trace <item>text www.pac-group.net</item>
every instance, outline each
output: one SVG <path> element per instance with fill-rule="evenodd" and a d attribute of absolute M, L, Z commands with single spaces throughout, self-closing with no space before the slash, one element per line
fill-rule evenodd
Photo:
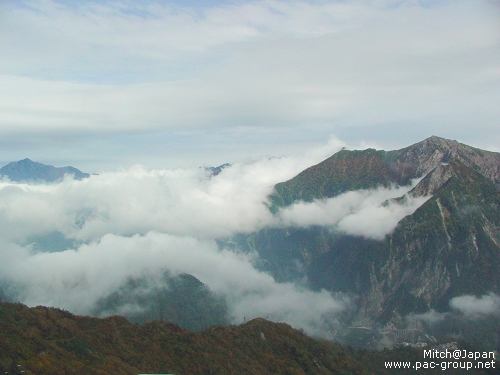
<path fill-rule="evenodd" d="M 424 369 L 439 369 L 443 370 L 454 369 L 462 369 L 466 370 L 477 369 L 492 369 L 496 368 L 496 364 L 495 351 L 484 352 L 461 350 L 447 350 L 441 351 L 434 349 L 427 350 L 424 350 L 424 361 L 391 361 L 385 362 L 385 368 L 390 369 L 411 369 L 415 370 Z"/>

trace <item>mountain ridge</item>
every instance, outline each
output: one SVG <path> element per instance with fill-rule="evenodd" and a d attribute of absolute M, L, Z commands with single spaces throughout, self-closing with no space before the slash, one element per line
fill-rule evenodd
<path fill-rule="evenodd" d="M 412 179 L 423 177 L 433 169 L 443 163 L 459 163 L 474 169 L 489 179 L 500 189 L 500 153 L 492 152 L 478 149 L 465 145 L 453 140 L 449 140 L 435 136 L 431 136 L 423 141 L 399 150 L 388 151 L 371 149 L 363 150 L 342 150 L 316 165 L 308 168 L 289 180 L 275 185 L 275 192 L 270 196 L 274 213 L 280 207 L 287 206 L 299 200 L 310 202 L 314 199 L 331 198 L 347 191 L 375 188 L 379 186 L 389 187 L 393 183 L 401 186 L 408 185 Z"/>
<path fill-rule="evenodd" d="M 139 373 L 209 374 L 302 375 L 374 375 L 405 374 L 409 370 L 388 368 L 384 365 L 388 361 L 422 361 L 423 349 L 401 348 L 390 351 L 373 351 L 359 350 L 322 340 L 315 340 L 284 323 L 277 323 L 257 318 L 236 326 L 223 327 L 215 325 L 202 332 L 191 332 L 173 324 L 156 321 L 144 324 L 132 324 L 122 317 L 114 316 L 102 319 L 75 315 L 63 310 L 41 306 L 29 308 L 21 304 L 0 302 L 0 371 L 7 373 L 80 375 L 85 374 L 107 375 L 112 374 L 135 375 Z M 454 371 L 455 374 L 495 374 L 490 372 L 471 369 Z M 425 374 L 441 374 L 442 368 L 432 369 L 419 371 Z M 474 349 L 464 344 L 461 349 Z"/>
<path fill-rule="evenodd" d="M 342 150 L 322 162 L 275 186 L 275 192 L 270 196 L 272 212 L 277 213 L 282 209 L 299 202 L 311 202 L 329 199 L 350 191 L 375 189 L 380 187 L 403 186 L 415 181 L 415 186 L 403 196 L 379 204 L 402 204 L 411 197 L 429 197 L 415 211 L 402 218 L 394 229 L 381 240 L 343 233 L 334 227 L 316 226 L 303 228 L 289 227 L 262 230 L 245 238 L 243 245 L 260 254 L 262 267 L 282 281 L 307 280 L 313 289 L 344 293 L 356 300 L 356 310 L 351 316 L 351 324 L 363 326 L 393 324 L 404 326 L 408 314 L 422 314 L 435 310 L 458 317 L 450 305 L 453 298 L 470 295 L 479 296 L 500 293 L 500 185 L 500 154 L 471 147 L 455 141 L 433 136 L 403 149 L 391 151 L 375 150 Z M 478 343 L 500 348 L 500 340 L 491 328 L 476 328 L 488 337 Z M 500 327 L 500 318 L 492 325 Z M 470 336 L 474 333 L 464 328 Z"/>
<path fill-rule="evenodd" d="M 291 179 L 276 185 L 275 193 L 270 197 L 277 225 L 265 227 L 254 233 L 240 233 L 229 239 L 217 239 L 220 250 L 227 244 L 237 251 L 257 253 L 255 264 L 258 269 L 272 275 L 276 282 L 297 283 L 314 291 L 324 290 L 345 299 L 347 308 L 340 317 L 347 326 L 376 327 L 393 326 L 405 330 L 409 317 L 434 313 L 453 318 L 451 335 L 465 335 L 484 348 L 500 348 L 500 341 L 495 332 L 500 329 L 500 320 L 493 316 L 487 325 L 462 323 L 468 319 L 466 311 L 457 309 L 453 299 L 500 295 L 500 190 L 498 186 L 498 174 L 500 170 L 500 154 L 482 150 L 438 137 L 430 137 L 423 141 L 399 150 L 342 150 L 324 161 L 303 171 Z M 197 304 L 204 300 L 214 302 L 212 311 L 216 319 L 221 306 L 194 280 L 150 280 L 145 276 L 126 281 L 114 292 L 102 297 L 94 313 L 98 315 L 115 314 L 133 305 L 141 312 L 132 317 L 138 321 L 167 317 L 185 325 L 188 319 L 191 328 L 200 329 Z M 292 211 L 296 203 L 311 202 L 321 215 L 327 210 L 337 210 L 336 202 L 343 200 L 342 193 L 361 192 L 345 195 L 358 201 L 341 214 L 358 220 L 356 204 L 365 202 L 367 197 L 382 200 L 369 206 L 391 216 L 392 208 L 409 204 L 398 219 L 372 236 L 360 231 L 348 231 L 333 221 L 307 221 L 332 224 L 301 224 L 300 215 Z M 183 297 L 184 292 L 203 297 L 198 299 L 178 298 L 189 313 L 183 314 L 178 307 L 163 303 L 164 298 Z M 337 318 L 325 319 L 327 337 L 337 329 Z M 381 217 L 376 215 L 363 216 L 361 229 L 366 228 Z M 291 224 L 285 224 L 283 212 L 291 214 Z M 206 173 L 211 178 L 220 178 L 214 173 Z M 419 328 L 426 322 L 419 320 Z M 479 338 L 477 332 L 487 335 Z M 143 294 L 144 287 L 151 290 Z"/>
<path fill-rule="evenodd" d="M 73 175 L 75 179 L 79 180 L 90 177 L 90 174 L 82 172 L 76 168 L 70 166 L 62 167 L 57 167 L 36 162 L 33 161 L 28 158 L 16 162 L 12 162 L 0 168 L 0 177 L 8 177 L 10 181 L 19 182 L 55 182 L 63 179 L 65 175 Z"/>

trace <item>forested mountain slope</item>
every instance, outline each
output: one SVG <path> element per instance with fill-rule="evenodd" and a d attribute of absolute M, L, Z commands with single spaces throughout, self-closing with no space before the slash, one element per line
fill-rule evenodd
<path fill-rule="evenodd" d="M 351 375 L 392 374 L 405 374 L 408 370 L 385 369 L 385 361 L 421 361 L 423 356 L 422 350 L 407 348 L 378 352 L 354 349 L 323 341 L 317 341 L 283 323 L 274 323 L 258 318 L 238 326 L 214 326 L 202 332 L 194 333 L 171 324 L 156 321 L 142 325 L 131 324 L 123 318 L 116 316 L 103 319 L 79 316 L 57 309 L 43 307 L 29 308 L 21 304 L 0 303 L 0 369 L 2 373 L 47 374 L 75 375 L 86 374 L 98 375 L 151 373 L 198 374 L 326 374 Z M 454 370 L 454 374 L 495 374 L 494 370 L 487 372 Z M 420 370 L 424 374 L 440 374 L 441 368 L 430 371 Z"/>

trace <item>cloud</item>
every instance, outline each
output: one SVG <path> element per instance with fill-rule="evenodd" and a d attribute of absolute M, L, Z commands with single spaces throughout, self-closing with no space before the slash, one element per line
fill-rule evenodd
<path fill-rule="evenodd" d="M 199 8 L 160 3 L 131 4 L 127 1 L 66 3 L 34 0 L 0 3 L 0 133 L 9 152 L 2 158 L 8 161 L 21 150 L 45 156 L 66 153 L 65 157 L 92 160 L 94 171 L 113 158 L 113 166 L 123 165 L 116 151 L 131 159 L 147 154 L 160 166 L 187 150 L 210 163 L 209 145 L 230 150 L 223 156 L 234 155 L 249 142 L 267 154 L 281 154 L 282 150 L 295 151 L 299 143 L 316 140 L 340 124 L 346 127 L 391 123 L 436 126 L 436 131 L 468 129 L 474 123 L 474 134 L 486 134 L 491 144 L 498 121 L 498 14 L 488 2 L 436 2 L 426 8 L 417 1 L 396 2 L 250 1 Z M 215 248 L 212 240 L 239 232 L 247 233 L 269 225 L 329 225 L 348 233 L 380 239 L 401 218 L 423 202 L 409 199 L 406 204 L 382 206 L 383 200 L 403 194 L 396 189 L 357 192 L 329 200 L 293 206 L 273 218 L 264 203 L 273 186 L 330 155 L 341 143 L 334 139 L 324 148 L 319 148 L 308 155 L 237 163 L 211 179 L 202 169 L 152 170 L 138 166 L 77 181 L 68 179 L 57 185 L 31 185 L 0 182 L 0 229 L 2 266 L 7 277 L 23 285 L 23 299 L 32 303 L 40 300 L 77 308 L 81 297 L 95 298 L 119 285 L 126 276 L 142 272 L 151 266 L 140 254 L 162 255 L 162 243 L 174 258 L 160 262 L 162 267 L 194 274 L 212 288 L 233 297 L 208 269 L 196 269 L 194 248 L 228 266 L 222 279 L 237 286 L 233 272 L 245 272 L 255 293 L 241 287 L 249 297 L 245 300 L 234 297 L 233 312 L 238 319 L 249 310 L 291 320 L 309 316 L 301 301 L 320 306 L 320 315 L 341 309 L 342 303 L 288 284 L 276 284 L 270 277 L 255 270 L 250 259 Z M 43 254 L 29 244 L 36 236 L 45 236 L 61 232 L 69 243 L 67 251 Z M 393 126 L 378 136 L 394 136 Z M 293 139 L 293 144 L 280 147 L 285 140 Z M 192 259 L 181 257 L 184 247 Z M 123 267 L 115 270 L 113 261 Z"/>
<path fill-rule="evenodd" d="M 213 291 L 225 297 L 229 304 L 231 317 L 235 323 L 240 323 L 246 318 L 261 316 L 271 320 L 284 321 L 307 330 L 310 334 L 323 334 L 326 318 L 331 322 L 337 314 L 346 308 L 348 300 L 335 298 L 327 291 L 315 292 L 300 288 L 290 283 L 278 283 L 269 275 L 256 270 L 252 265 L 252 254 L 239 254 L 218 248 L 215 242 L 154 232 L 128 237 L 106 234 L 98 241 L 82 245 L 77 249 L 54 253 L 31 253 L 29 247 L 11 246 L 0 250 L 2 261 L 0 268 L 2 278 L 8 279 L 12 286 L 9 291 L 27 304 L 57 306 L 81 314 L 91 313 L 94 303 L 122 286 L 129 277 L 139 277 L 145 274 L 154 274 L 167 269 L 174 276 L 183 273 L 191 274 L 207 285 Z"/>
<path fill-rule="evenodd" d="M 350 307 L 349 299 L 322 291 L 314 292 L 294 283 L 278 283 L 268 274 L 254 268 L 257 254 L 245 254 L 218 247 L 216 240 L 240 233 L 249 233 L 268 227 L 324 225 L 352 234 L 381 239 L 405 214 L 412 212 L 420 202 L 409 199 L 403 204 L 382 204 L 385 200 L 405 194 L 411 187 L 350 192 L 328 200 L 294 204 L 274 215 L 268 209 L 268 197 L 277 182 L 286 181 L 304 169 L 325 159 L 342 148 L 344 143 L 333 137 L 326 143 L 293 157 L 269 158 L 235 163 L 214 177 L 205 168 L 148 170 L 138 165 L 115 172 L 105 172 L 83 180 L 64 179 L 61 183 L 47 184 L 13 183 L 4 178 L 0 183 L 0 236 L 2 243 L 0 254 L 0 271 L 4 293 L 30 305 L 42 304 L 61 307 L 81 314 L 91 313 L 95 302 L 120 288 L 130 277 L 137 278 L 167 270 L 173 275 L 185 273 L 195 276 L 228 302 L 234 323 L 258 316 L 278 321 L 285 321 L 318 335 L 329 331 L 339 313 Z M 37 245 L 40 241 L 50 242 L 44 246 Z"/>
<path fill-rule="evenodd" d="M 450 307 L 461 312 L 462 313 L 471 318 L 478 318 L 490 315 L 496 315 L 500 314 L 500 296 L 494 293 L 490 293 L 479 297 L 472 295 L 467 295 L 456 297 L 450 300 Z"/>
<path fill-rule="evenodd" d="M 115 172 L 107 172 L 82 180 L 64 179 L 61 183 L 47 184 L 14 183 L 4 179 L 0 181 L 0 269 L 2 294 L 33 306 L 40 304 L 60 307 L 82 314 L 91 313 L 95 302 L 120 288 L 128 279 L 157 274 L 165 270 L 174 275 L 185 273 L 193 275 L 228 301 L 232 322 L 239 323 L 245 319 L 259 316 L 278 321 L 284 321 L 318 335 L 327 332 L 340 312 L 350 308 L 349 299 L 323 291 L 313 291 L 292 283 L 278 283 L 272 276 L 255 268 L 258 255 L 219 247 L 217 240 L 241 233 L 250 233 L 266 227 L 323 225 L 351 234 L 382 239 L 402 217 L 410 213 L 426 200 L 409 198 L 402 204 L 389 199 L 403 195 L 413 186 L 374 189 L 349 192 L 331 199 L 295 204 L 272 215 L 268 208 L 268 197 L 276 183 L 290 179 L 305 168 L 323 160 L 345 145 L 333 136 L 328 142 L 294 157 L 269 158 L 235 163 L 214 177 L 205 168 L 148 170 L 138 165 Z M 64 240 L 45 247 L 35 245 L 43 238 Z"/>
<path fill-rule="evenodd" d="M 286 321 L 313 334 L 319 334 L 336 321 L 334 317 L 348 306 L 348 300 L 324 291 L 314 292 L 292 283 L 277 283 L 271 276 L 253 267 L 258 254 L 245 254 L 218 247 L 216 239 L 229 238 L 235 234 L 252 232 L 277 222 L 266 206 L 268 196 L 277 182 L 289 179 L 305 168 L 331 155 L 344 145 L 332 137 L 326 144 L 308 151 L 298 157 L 269 158 L 233 164 L 214 177 L 202 168 L 167 170 L 147 170 L 140 166 L 116 172 L 102 173 L 83 180 L 65 178 L 62 182 L 51 184 L 14 183 L 5 179 L 0 182 L 0 269 L 2 294 L 27 304 L 56 306 L 81 314 L 91 314 L 95 302 L 120 288 L 128 279 L 157 274 L 165 270 L 173 276 L 184 273 L 193 275 L 228 301 L 232 321 L 238 323 L 247 318 L 262 316 L 271 320 Z M 38 247 L 37 241 L 48 240 L 50 244 Z M 62 243 L 54 244 L 54 238 L 62 238 Z"/>
<path fill-rule="evenodd" d="M 124 2 L 103 3 L 83 2 L 70 6 L 51 1 L 30 1 L 24 6 L 8 5 L 3 13 L 0 50 L 4 58 L 0 64 L 0 109 L 3 114 L 0 125 L 2 134 L 88 134 L 116 132 L 204 129 L 245 126 L 277 128 L 302 127 L 361 126 L 394 122 L 463 124 L 468 121 L 493 130 L 498 114 L 494 103 L 498 102 L 498 13 L 485 2 L 437 2 L 433 7 L 425 7 L 416 2 L 317 2 L 254 1 L 206 8 L 195 8 L 156 4 L 134 5 Z"/>
<path fill-rule="evenodd" d="M 328 226 L 345 233 L 353 235 L 376 239 L 383 239 L 385 235 L 391 232 L 402 218 L 411 214 L 430 197 L 407 197 L 401 204 L 390 200 L 403 196 L 416 184 L 417 180 L 409 186 L 405 187 L 381 188 L 370 190 L 362 190 L 347 192 L 336 197 L 327 199 L 317 200 L 310 203 L 299 202 L 280 210 L 278 214 L 284 226 L 308 227 L 313 225 Z"/>
<path fill-rule="evenodd" d="M 447 313 L 441 313 L 434 310 L 435 309 L 431 309 L 424 313 L 420 314 L 416 314 L 412 313 L 406 316 L 405 319 L 408 324 L 412 324 L 416 321 L 422 321 L 428 324 L 433 325 L 444 322 L 443 321 L 451 314 Z"/>
<path fill-rule="evenodd" d="M 213 178 L 202 168 L 167 170 L 147 170 L 140 166 L 116 172 L 103 173 L 81 181 L 75 181 L 69 178 L 58 184 L 44 185 L 16 184 L 6 181 L 0 182 L 0 233 L 5 240 L 22 243 L 33 235 L 49 234 L 54 231 L 61 232 L 68 238 L 81 242 L 97 240 L 107 233 L 122 235 L 145 234 L 151 230 L 178 235 L 186 235 L 198 238 L 215 238 L 228 237 L 236 233 L 249 233 L 272 223 L 274 219 L 265 204 L 275 184 L 291 178 L 305 168 L 322 160 L 340 149 L 344 145 L 333 137 L 329 142 L 296 157 L 266 158 L 256 161 L 236 163 Z"/>

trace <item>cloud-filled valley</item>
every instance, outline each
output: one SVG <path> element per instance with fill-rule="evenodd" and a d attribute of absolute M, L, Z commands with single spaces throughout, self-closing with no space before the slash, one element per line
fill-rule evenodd
<path fill-rule="evenodd" d="M 255 266 L 259 254 L 222 247 L 217 239 L 228 239 L 237 234 L 254 232 L 267 227 L 304 227 L 319 225 L 350 234 L 380 239 L 394 228 L 399 220 L 425 202 L 426 198 L 409 199 L 403 204 L 385 201 L 404 195 L 412 186 L 349 192 L 327 200 L 308 203 L 299 202 L 273 215 L 269 209 L 268 197 L 276 183 L 290 179 L 305 168 L 322 160 L 340 149 L 343 143 L 333 138 L 327 144 L 309 151 L 298 157 L 269 158 L 231 165 L 215 176 L 207 169 L 147 170 L 140 166 L 116 172 L 104 173 L 82 180 L 67 178 L 56 184 L 35 184 L 13 183 L 5 179 L 0 182 L 0 235 L 2 239 L 0 268 L 4 296 L 31 305 L 41 304 L 60 307 L 78 313 L 89 314 L 95 302 L 123 286 L 127 279 L 167 271 L 172 275 L 191 274 L 227 301 L 231 320 L 237 324 L 244 319 L 259 316 L 286 322 L 316 334 L 324 332 L 323 321 L 335 322 L 337 314 L 350 308 L 349 298 L 322 290 L 313 291 L 300 284 L 279 282 Z M 55 235 L 63 239 L 61 248 L 41 247 L 36 241 Z"/>
<path fill-rule="evenodd" d="M 133 324 L 162 319 L 194 332 L 215 325 L 239 324 L 256 317 L 285 322 L 312 335 L 372 350 L 410 342 L 464 339 L 479 347 L 500 349 L 497 333 L 500 329 L 500 136 L 499 109 L 500 93 L 500 2 L 485 0 L 377 0 L 252 0 L 224 1 L 174 0 L 132 1 L 0 0 L 0 163 L 0 227 L 0 301 L 57 307 L 78 314 L 99 317 L 122 315 Z"/>

